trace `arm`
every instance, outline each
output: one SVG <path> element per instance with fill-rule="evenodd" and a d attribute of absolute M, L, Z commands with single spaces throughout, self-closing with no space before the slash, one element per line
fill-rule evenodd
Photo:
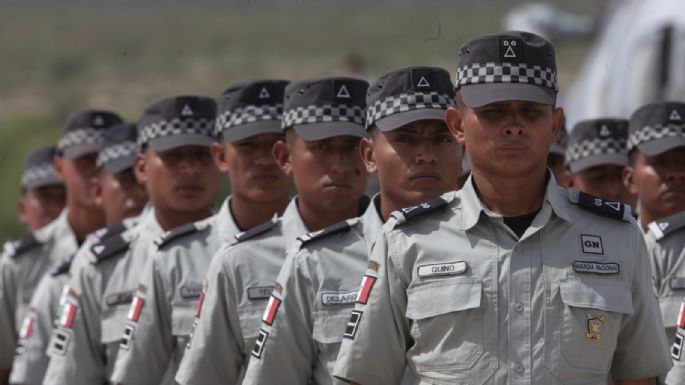
<path fill-rule="evenodd" d="M 15 351 L 17 338 L 15 321 L 16 303 L 16 280 L 12 263 L 8 256 L 2 255 L 0 262 L 0 368 L 3 370 L 0 373 L 0 384 L 2 384 L 2 378 L 7 377 L 10 371 Z"/>

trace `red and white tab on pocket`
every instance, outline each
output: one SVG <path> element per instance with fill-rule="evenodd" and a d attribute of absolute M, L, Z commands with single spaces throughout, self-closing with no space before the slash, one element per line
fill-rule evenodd
<path fill-rule="evenodd" d="M 367 304 L 369 298 L 373 287 L 377 279 L 376 277 L 369 275 L 365 275 L 363 278 L 356 302 L 360 304 Z"/>
<path fill-rule="evenodd" d="M 136 322 L 138 322 L 141 313 L 144 306 L 145 300 L 139 296 L 134 296 L 127 318 L 131 321 Z"/>
<path fill-rule="evenodd" d="M 267 307 L 263 316 L 262 321 L 269 326 L 273 325 L 274 320 L 281 303 L 281 299 L 278 298 L 271 294 Z"/>
<path fill-rule="evenodd" d="M 73 325 L 76 315 L 78 306 L 69 302 L 66 302 L 62 308 L 62 313 L 59 322 L 60 325 L 66 328 L 71 329 Z"/>

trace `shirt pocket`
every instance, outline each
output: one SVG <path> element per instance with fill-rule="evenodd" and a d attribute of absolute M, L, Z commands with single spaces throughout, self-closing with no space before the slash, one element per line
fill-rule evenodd
<path fill-rule="evenodd" d="M 481 307 L 482 297 L 482 283 L 479 279 L 461 277 L 457 279 L 442 279 L 426 282 L 407 290 L 407 301 L 406 316 L 411 322 L 411 334 L 414 340 L 414 345 L 409 351 L 418 370 L 440 370 L 445 369 L 458 370 L 471 368 L 483 353 L 484 338 L 483 327 L 485 309 Z"/>
<path fill-rule="evenodd" d="M 183 338 L 187 337 L 191 334 L 195 317 L 195 307 L 190 305 L 181 306 L 177 305 L 172 308 L 171 321 L 171 334 L 177 338 Z"/>
<path fill-rule="evenodd" d="M 123 338 L 124 329 L 126 325 L 128 312 L 129 308 L 129 304 L 123 304 L 112 308 L 110 308 L 103 313 L 104 317 L 101 322 L 101 343 L 105 345 L 110 344 L 119 344 Z"/>
<path fill-rule="evenodd" d="M 244 340 L 252 339 L 256 339 L 261 325 L 263 315 L 267 305 L 267 301 L 259 301 L 263 303 L 263 306 L 252 306 L 239 309 L 239 314 L 240 326 Z M 250 344 L 249 349 L 253 348 Z"/>
<path fill-rule="evenodd" d="M 559 287 L 561 298 L 563 303 L 560 339 L 560 352 L 569 365 L 576 368 L 607 372 L 610 368 L 617 342 L 623 316 L 633 314 L 632 294 L 629 287 L 616 282 L 596 280 L 562 280 Z"/>
<path fill-rule="evenodd" d="M 349 306 L 345 310 L 341 310 L 336 312 L 329 311 L 315 312 L 313 318 L 313 339 L 321 344 L 330 344 L 341 343 L 342 341 L 346 326 L 349 321 L 353 307 Z"/>

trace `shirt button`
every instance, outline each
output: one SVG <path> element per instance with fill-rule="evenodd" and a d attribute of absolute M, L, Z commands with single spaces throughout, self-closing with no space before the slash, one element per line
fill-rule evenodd
<path fill-rule="evenodd" d="M 515 372 L 519 373 L 523 373 L 524 372 L 524 368 L 522 364 L 516 364 L 514 368 Z"/>
<path fill-rule="evenodd" d="M 514 307 L 516 311 L 521 312 L 524 310 L 524 307 L 522 303 L 518 302 L 517 302 Z"/>

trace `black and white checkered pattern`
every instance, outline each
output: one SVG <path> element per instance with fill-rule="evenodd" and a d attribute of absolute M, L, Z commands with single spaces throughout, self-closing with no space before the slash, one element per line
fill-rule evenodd
<path fill-rule="evenodd" d="M 367 108 L 366 123 L 366 128 L 370 127 L 377 121 L 385 117 L 396 113 L 428 108 L 435 109 L 446 109 L 455 105 L 454 99 L 449 95 L 436 92 L 422 93 L 415 92 L 411 93 L 407 93 L 391 96 L 377 101 L 372 105 Z"/>
<path fill-rule="evenodd" d="M 175 118 L 171 120 L 164 120 L 153 123 L 146 126 L 141 129 L 137 140 L 139 147 L 154 139 L 175 135 L 194 134 L 201 134 L 213 138 L 215 122 L 214 120 L 185 118 L 183 119 Z"/>
<path fill-rule="evenodd" d="M 44 180 L 50 180 L 57 179 L 56 173 L 54 169 L 50 163 L 46 163 L 32 166 L 25 170 L 23 174 L 22 173 L 21 184 L 23 186 L 28 186 Z"/>
<path fill-rule="evenodd" d="M 596 139 L 582 141 L 572 144 L 567 148 L 565 156 L 567 163 L 572 163 L 585 158 L 603 155 L 621 154 L 626 152 L 626 139 L 604 138 L 606 139 L 594 138 Z"/>
<path fill-rule="evenodd" d="M 646 126 L 639 130 L 632 133 L 631 134 L 627 143 L 628 151 L 630 151 L 637 146 L 643 143 L 659 139 L 674 137 L 685 137 L 685 125 L 681 124 L 669 124 L 665 125 L 661 124 L 657 124 L 653 126 Z"/>
<path fill-rule="evenodd" d="M 359 106 L 352 106 L 341 104 L 339 105 L 316 105 L 302 106 L 286 111 L 283 116 L 282 125 L 284 129 L 295 125 L 328 122 L 349 122 L 363 126 L 365 122 L 365 109 Z"/>
<path fill-rule="evenodd" d="M 530 66 L 525 63 L 517 63 L 519 64 L 504 62 L 500 64 L 492 62 L 486 63 L 474 63 L 458 69 L 456 75 L 456 87 L 467 85 L 495 83 L 518 83 L 540 85 L 558 91 L 556 72 L 550 68 L 543 68 L 537 65 Z"/>
<path fill-rule="evenodd" d="M 135 154 L 137 150 L 137 146 L 136 143 L 131 141 L 132 142 L 126 142 L 115 144 L 104 149 L 99 152 L 96 163 L 97 167 L 101 167 L 106 164 L 115 160 L 119 159 L 123 157 L 127 157 Z"/>
<path fill-rule="evenodd" d="M 217 117 L 215 133 L 217 135 L 229 128 L 255 122 L 264 121 L 280 121 L 283 113 L 283 104 L 277 104 L 275 105 L 251 105 L 224 112 Z"/>
<path fill-rule="evenodd" d="M 74 130 L 68 132 L 61 137 L 58 142 L 58 149 L 62 151 L 67 148 L 78 145 L 89 144 L 94 144 L 92 143 L 100 144 L 103 140 L 104 131 L 91 128 L 84 128 L 80 129 Z"/>

